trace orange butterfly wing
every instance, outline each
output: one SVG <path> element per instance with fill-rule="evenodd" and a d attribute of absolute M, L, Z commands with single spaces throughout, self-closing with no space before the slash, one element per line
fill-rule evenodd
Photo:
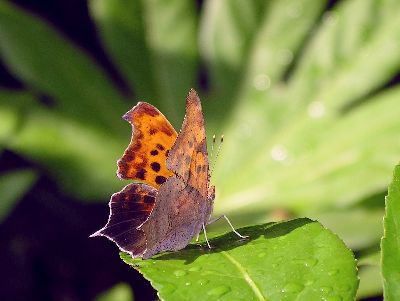
<path fill-rule="evenodd" d="M 166 160 L 168 152 L 176 141 L 177 134 L 175 130 L 169 122 L 161 112 L 153 106 L 144 102 L 140 102 L 122 117 L 132 125 L 132 134 L 131 141 L 121 158 L 117 162 L 118 167 L 117 176 L 122 179 L 129 179 L 141 181 L 158 189 L 163 182 L 174 174 L 166 167 Z"/>

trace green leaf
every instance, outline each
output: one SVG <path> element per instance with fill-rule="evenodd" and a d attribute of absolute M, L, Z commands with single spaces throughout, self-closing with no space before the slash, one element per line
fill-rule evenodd
<path fill-rule="evenodd" d="M 0 224 L 4 220 L 27 191 L 32 187 L 35 182 L 36 178 L 36 173 L 31 170 L 18 170 L 0 174 L 0 193 L 1 197 L 0 208 Z"/>
<path fill-rule="evenodd" d="M 146 42 L 146 36 L 142 1 L 136 0 L 132 1 L 112 0 L 93 0 L 89 2 L 90 12 L 98 28 L 105 47 L 121 72 L 126 78 L 133 89 L 137 98 L 156 103 L 159 101 L 154 75 L 151 67 L 151 57 L 149 49 Z"/>
<path fill-rule="evenodd" d="M 119 140 L 109 136 L 110 134 L 97 128 L 90 127 L 43 108 L 35 107 L 24 117 L 24 125 L 13 140 L 9 147 L 14 151 L 39 162 L 46 167 L 68 193 L 76 195 L 85 200 L 101 200 L 108 199 L 111 193 L 121 188 L 125 183 L 118 180 L 115 174 L 117 158 L 121 155 L 127 140 Z M 125 132 L 129 138 L 128 126 Z"/>
<path fill-rule="evenodd" d="M 23 123 L 23 115 L 26 111 L 29 106 L 34 102 L 33 96 L 27 93 L 23 92 L 19 92 L 3 90 L 0 90 L 0 150 L 6 146 L 16 133 L 20 124 Z"/>
<path fill-rule="evenodd" d="M 213 249 L 209 251 L 205 246 L 190 245 L 182 251 L 158 255 L 148 260 L 132 259 L 127 253 L 121 253 L 121 258 L 127 263 L 139 270 L 152 284 L 158 291 L 160 298 L 164 300 L 198 300 L 200 295 L 202 300 L 319 300 L 353 300 L 358 286 L 357 271 L 353 254 L 338 237 L 317 223 L 308 219 L 298 219 L 282 223 L 261 225 L 240 229 L 240 233 L 251 236 L 248 240 L 239 240 L 232 232 L 210 240 Z"/>
<path fill-rule="evenodd" d="M 120 69 L 127 77 L 132 87 L 138 90 L 137 96 L 156 105 L 170 120 L 175 125 L 180 125 L 184 110 L 184 99 L 190 88 L 194 85 L 197 63 L 197 49 L 196 14 L 193 2 L 176 0 L 167 2 L 157 0 L 145 1 L 136 0 L 128 2 L 119 0 L 108 1 L 100 0 L 92 0 L 91 5 L 91 10 L 99 27 L 104 43 Z"/>
<path fill-rule="evenodd" d="M 133 301 L 134 299 L 133 293 L 130 286 L 128 284 L 124 283 L 119 283 L 113 287 L 96 298 L 96 301 Z"/>
<path fill-rule="evenodd" d="M 384 219 L 384 235 L 381 242 L 382 256 L 382 271 L 384 287 L 384 294 L 385 300 L 391 301 L 392 300 L 399 300 L 400 296 L 400 268 L 399 264 L 400 260 L 400 226 L 399 222 L 400 214 L 400 165 L 397 165 L 394 171 L 393 180 L 388 189 L 388 195 L 386 199 L 386 213 Z"/>
<path fill-rule="evenodd" d="M 235 87 L 240 81 L 242 75 L 241 71 L 245 68 L 246 60 L 251 49 L 252 41 L 258 30 L 261 22 L 264 16 L 267 5 L 267 1 L 238 1 L 222 0 L 220 1 L 205 1 L 201 17 L 200 32 L 200 42 L 199 46 L 203 58 L 206 62 L 210 73 L 210 84 L 218 94 L 219 96 L 228 97 L 234 95 L 235 91 Z"/>
<path fill-rule="evenodd" d="M 125 111 L 121 97 L 99 67 L 81 51 L 69 43 L 44 22 L 35 17 L 24 12 L 5 1 L 0 1 L 0 53 L 8 67 L 27 84 L 53 97 L 57 104 L 57 108 L 68 114 L 83 121 L 93 123 L 108 130 L 113 129 L 117 133 L 122 127 L 116 122 Z"/>

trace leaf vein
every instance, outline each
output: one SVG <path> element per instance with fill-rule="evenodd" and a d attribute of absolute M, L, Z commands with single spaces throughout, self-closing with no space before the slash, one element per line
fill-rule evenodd
<path fill-rule="evenodd" d="M 265 298 L 260 290 L 255 283 L 246 270 L 238 261 L 225 251 L 220 252 L 231 262 L 236 266 L 241 273 L 242 273 L 245 280 L 249 285 L 258 299 L 258 300 L 267 301 L 267 299 Z"/>

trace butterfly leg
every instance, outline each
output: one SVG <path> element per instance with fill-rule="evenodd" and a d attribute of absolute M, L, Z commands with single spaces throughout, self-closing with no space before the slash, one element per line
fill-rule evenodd
<path fill-rule="evenodd" d="M 240 234 L 240 233 L 236 231 L 230 221 L 226 215 L 223 215 L 215 219 L 208 221 L 208 225 L 213 223 L 221 219 L 221 218 L 225 218 L 225 219 L 228 223 L 234 233 L 241 238 L 247 238 L 250 236 L 245 236 Z"/>
<path fill-rule="evenodd" d="M 205 226 L 204 222 L 202 225 L 204 233 L 204 236 L 207 243 L 209 249 L 211 249 L 211 247 L 208 240 L 205 227 Z"/>
<path fill-rule="evenodd" d="M 198 233 L 196 237 L 196 240 L 194 241 L 198 242 L 199 240 L 200 233 Z"/>

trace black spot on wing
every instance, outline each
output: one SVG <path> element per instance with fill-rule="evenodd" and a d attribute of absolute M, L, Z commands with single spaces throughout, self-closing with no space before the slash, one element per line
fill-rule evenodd
<path fill-rule="evenodd" d="M 163 176 L 156 176 L 155 181 L 156 183 L 160 185 L 164 183 L 166 180 L 167 179 Z"/>
<path fill-rule="evenodd" d="M 136 173 L 135 177 L 142 180 L 146 180 L 145 179 L 146 170 L 142 168 L 143 169 L 141 169 Z"/>
<path fill-rule="evenodd" d="M 156 172 L 159 172 L 161 167 L 159 163 L 157 162 L 153 162 L 150 164 L 152 169 Z"/>

